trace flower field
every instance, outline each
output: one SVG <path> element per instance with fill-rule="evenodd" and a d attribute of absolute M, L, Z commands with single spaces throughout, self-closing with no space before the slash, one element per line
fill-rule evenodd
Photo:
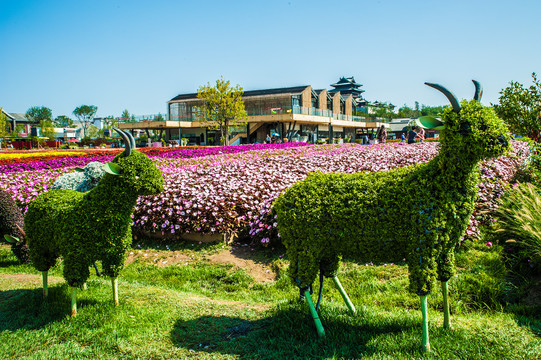
<path fill-rule="evenodd" d="M 165 191 L 159 195 L 139 198 L 133 216 L 134 230 L 147 231 L 175 237 L 184 233 L 235 233 L 249 236 L 255 241 L 267 244 L 279 237 L 271 210 L 272 202 L 284 190 L 314 171 L 346 173 L 384 171 L 394 168 L 428 161 L 436 155 L 438 143 L 420 143 L 413 145 L 390 144 L 365 146 L 354 144 L 309 146 L 303 143 L 272 144 L 181 149 L 170 151 L 157 151 L 153 148 L 143 149 L 156 163 L 163 172 L 165 180 Z M 92 161 L 106 162 L 112 159 L 114 152 L 93 154 L 89 152 L 83 155 L 48 159 L 37 158 L 32 162 L 0 163 L 0 187 L 11 193 L 20 208 L 25 211 L 28 203 L 41 193 L 47 190 L 57 177 Z M 529 153 L 527 143 L 513 142 L 514 150 L 507 156 L 484 162 L 477 206 L 466 235 L 471 238 L 478 238 L 478 221 L 491 221 L 485 212 L 495 209 L 497 198 L 501 195 L 519 166 L 525 161 Z"/>

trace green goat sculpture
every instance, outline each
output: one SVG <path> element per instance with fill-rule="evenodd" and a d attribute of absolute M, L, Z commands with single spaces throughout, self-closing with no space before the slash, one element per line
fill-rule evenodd
<path fill-rule="evenodd" d="M 104 273 L 112 279 L 114 303 L 118 306 L 118 275 L 124 264 L 126 253 L 132 242 L 131 229 L 132 215 L 138 196 L 158 194 L 163 190 L 163 174 L 146 155 L 134 150 L 135 142 L 131 134 L 115 129 L 124 140 L 125 151 L 115 157 L 110 163 L 104 164 L 104 168 L 107 173 L 99 182 L 96 187 L 84 193 L 73 190 L 59 189 L 51 190 L 39 196 L 31 203 L 25 216 L 24 226 L 29 248 L 29 255 L 33 265 L 43 274 L 43 295 L 47 297 L 47 274 L 50 267 L 54 266 L 59 255 L 63 258 L 63 276 L 72 288 L 72 316 L 76 316 L 76 288 L 83 286 L 89 276 L 89 265 L 101 259 Z"/>
<path fill-rule="evenodd" d="M 474 100 L 459 103 L 454 95 L 441 85 L 425 83 L 445 94 L 452 106 L 443 110 L 442 121 L 427 117 L 419 119 L 424 127 L 442 130 L 439 153 L 431 162 L 385 172 L 346 174 L 333 173 L 327 174 L 315 173 L 288 189 L 275 201 L 274 208 L 277 214 L 278 229 L 290 260 L 289 273 L 301 290 L 301 297 L 306 297 L 320 336 L 324 336 L 324 330 L 310 296 L 311 286 L 319 271 L 321 282 L 324 276 L 333 278 L 350 310 L 356 311 L 336 276 L 342 254 L 361 262 L 387 263 L 407 260 L 410 284 L 409 289 L 420 296 L 423 319 L 423 349 L 430 351 L 428 333 L 427 296 L 434 289 L 436 279 L 441 281 L 444 298 L 444 328 L 450 328 L 447 281 L 455 274 L 454 250 L 464 233 L 473 211 L 478 189 L 480 162 L 485 159 L 502 155 L 509 146 L 510 135 L 504 122 L 497 117 L 491 108 L 482 106 L 479 101 L 482 93 L 480 84 L 474 80 L 476 90 Z"/>

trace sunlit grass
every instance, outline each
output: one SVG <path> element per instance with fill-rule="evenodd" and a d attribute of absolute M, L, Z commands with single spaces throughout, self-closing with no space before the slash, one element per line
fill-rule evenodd
<path fill-rule="evenodd" d="M 18 265 L 6 246 L 0 247 L 0 358 L 57 359 L 91 358 L 96 359 L 186 359 L 340 359 L 347 358 L 390 359 L 434 358 L 449 359 L 537 359 L 541 353 L 541 320 L 539 316 L 520 316 L 492 304 L 500 298 L 496 296 L 483 306 L 484 296 L 501 292 L 500 284 L 503 280 L 495 250 L 485 251 L 480 247 L 459 255 L 460 275 L 451 280 L 451 304 L 453 331 L 443 330 L 442 301 L 439 291 L 429 296 L 430 338 L 433 351 L 428 357 L 421 352 L 421 319 L 418 296 L 407 293 L 407 269 L 405 265 L 369 266 L 345 261 L 338 275 L 357 309 L 357 314 L 351 316 L 331 280 L 326 279 L 320 315 L 326 331 L 326 339 L 318 339 L 306 305 L 298 302 L 298 290 L 284 274 L 287 261 L 279 258 L 280 250 L 273 252 L 267 249 L 259 260 L 272 262 L 274 268 L 280 272 L 275 282 L 257 283 L 246 270 L 227 264 L 213 264 L 206 260 L 207 256 L 228 248 L 223 245 L 186 244 L 174 250 L 193 257 L 193 261 L 164 267 L 142 260 L 129 264 L 119 277 L 120 307 L 113 307 L 110 281 L 93 275 L 88 282 L 88 290 L 78 292 L 79 313 L 75 319 L 69 316 L 69 289 L 61 278 L 61 264 L 51 271 L 50 297 L 45 302 L 41 297 L 40 274 L 28 265 Z M 142 250 L 154 254 L 164 254 L 171 250 L 155 245 L 141 245 Z M 316 299 L 319 287 L 316 283 L 313 298 Z M 469 284 L 473 278 L 480 279 L 476 284 Z"/>

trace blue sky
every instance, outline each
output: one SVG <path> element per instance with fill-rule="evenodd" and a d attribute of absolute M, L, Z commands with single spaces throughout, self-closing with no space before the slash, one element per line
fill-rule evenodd
<path fill-rule="evenodd" d="M 484 88 L 484 104 L 497 103 L 500 91 L 512 80 L 531 85 L 531 72 L 540 72 L 541 60 L 541 2 L 537 0 L 501 0 L 407 1 L 395 0 L 321 1 L 317 0 L 187 1 L 146 1 L 94 0 L 48 1 L 0 0 L 0 106 L 9 112 L 25 112 L 30 106 L 46 106 L 52 109 L 54 116 L 67 115 L 82 104 L 99 106 L 97 116 L 120 115 L 125 108 L 135 115 L 166 113 L 166 101 L 179 94 L 195 92 L 200 85 L 212 83 L 221 76 L 248 90 L 305 85 L 326 89 L 342 76 L 352 76 L 363 85 L 365 99 L 391 102 L 398 106 L 413 105 L 415 101 L 428 105 L 448 104 L 442 94 L 422 84 L 427 81 L 440 83 L 454 92 L 459 99 L 473 97 L 474 88 L 471 79 L 479 80 Z"/>

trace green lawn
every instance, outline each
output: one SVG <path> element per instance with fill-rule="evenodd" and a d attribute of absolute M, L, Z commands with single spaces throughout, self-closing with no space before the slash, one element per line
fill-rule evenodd
<path fill-rule="evenodd" d="M 327 336 L 322 340 L 318 339 L 306 304 L 298 303 L 298 291 L 284 273 L 287 262 L 279 257 L 283 250 L 255 250 L 253 259 L 278 271 L 276 282 L 256 282 L 249 273 L 230 264 L 211 263 L 206 258 L 223 250 L 223 245 L 185 245 L 174 249 L 188 260 L 170 266 L 158 267 L 145 258 L 166 257 L 172 250 L 149 249 L 149 257 L 141 257 L 126 267 L 119 280 L 120 306 L 113 306 L 110 281 L 93 275 L 89 281 L 87 290 L 78 292 L 78 316 L 70 319 L 70 292 L 61 278 L 61 264 L 49 273 L 52 278 L 48 301 L 41 298 L 40 274 L 28 265 L 19 265 L 7 246 L 0 247 L 0 358 L 57 359 L 168 359 L 172 358 L 223 359 L 340 359 L 344 358 L 391 359 L 433 358 L 448 359 L 541 359 L 541 315 L 538 307 L 504 306 L 506 288 L 496 248 L 486 251 L 480 247 L 458 256 L 460 274 L 450 282 L 453 332 L 441 329 L 444 317 L 438 309 L 442 307 L 442 297 L 438 294 L 429 295 L 430 337 L 432 352 L 427 356 L 420 351 L 421 335 L 421 316 L 418 296 L 407 293 L 407 268 L 403 265 L 371 266 L 345 261 L 338 276 L 358 310 L 356 315 L 351 316 L 331 280 L 325 280 L 325 292 L 320 314 Z"/>

